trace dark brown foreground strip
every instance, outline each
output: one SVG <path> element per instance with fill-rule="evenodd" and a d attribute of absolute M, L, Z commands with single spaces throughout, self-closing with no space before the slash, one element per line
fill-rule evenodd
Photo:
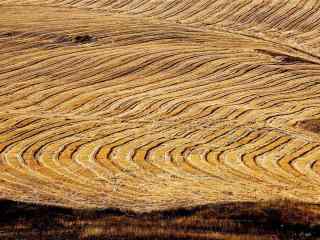
<path fill-rule="evenodd" d="M 320 205 L 286 201 L 252 203 L 248 202 L 229 203 L 201 206 L 188 209 L 177 209 L 168 211 L 145 213 L 124 212 L 116 209 L 98 210 L 79 210 L 48 206 L 29 204 L 3 200 L 0 204 L 1 209 L 0 220 L 0 239 L 52 239 L 56 240 L 63 239 L 93 239 L 97 240 L 112 239 L 228 239 L 299 239 L 303 240 L 310 239 L 320 239 Z"/>

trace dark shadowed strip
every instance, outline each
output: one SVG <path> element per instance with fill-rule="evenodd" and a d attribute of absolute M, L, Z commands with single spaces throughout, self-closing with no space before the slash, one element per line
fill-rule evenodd
<path fill-rule="evenodd" d="M 0 239 L 128 239 L 234 239 L 320 239 L 320 227 L 317 223 L 320 219 L 320 205 L 289 201 L 259 202 L 248 202 L 220 203 L 212 205 L 199 206 L 191 208 L 177 209 L 155 212 L 139 213 L 114 209 L 71 209 L 49 206 L 31 204 L 2 200 L 0 204 L 1 213 L 0 218 Z"/>

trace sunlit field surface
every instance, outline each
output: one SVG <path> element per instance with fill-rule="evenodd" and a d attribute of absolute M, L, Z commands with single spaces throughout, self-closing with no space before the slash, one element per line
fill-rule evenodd
<path fill-rule="evenodd" d="M 250 239 L 318 239 L 320 232 L 320 187 L 320 2 L 315 0 L 233 0 L 0 0 L 0 197 L 3 201 L 0 207 L 6 213 L 0 222 L 0 239 Z M 54 220 L 47 224 L 39 224 L 47 221 L 49 215 Z"/>

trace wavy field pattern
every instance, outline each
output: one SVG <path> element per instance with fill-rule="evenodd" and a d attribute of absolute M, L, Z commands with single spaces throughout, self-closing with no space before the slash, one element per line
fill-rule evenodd
<path fill-rule="evenodd" d="M 102 208 L 111 207 L 142 212 L 228 201 L 252 201 L 284 198 L 320 203 L 320 120 L 320 26 L 320 1 L 246 0 L 229 1 L 223 0 L 92 0 L 0 0 L 0 180 L 1 198 L 83 208 Z"/>

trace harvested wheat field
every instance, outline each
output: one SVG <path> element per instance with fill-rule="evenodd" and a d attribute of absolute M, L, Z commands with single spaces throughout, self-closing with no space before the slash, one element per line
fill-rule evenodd
<path fill-rule="evenodd" d="M 11 212 L 0 221 L 0 239 L 18 239 L 14 234 L 28 229 L 20 239 L 55 239 L 62 234 L 60 239 L 313 239 L 320 236 L 320 98 L 320 2 L 315 0 L 51 0 L 0 0 L 0 199 L 25 203 L 10 203 Z M 56 212 L 60 228 L 37 235 L 36 226 L 48 211 Z M 19 219 L 9 214 L 39 208 L 33 218 Z M 88 227 L 70 234 L 70 221 Z M 6 201 L 1 208 L 9 210 Z M 235 210 L 226 213 L 222 208 Z M 12 217 L 12 223 L 4 223 Z M 147 233 L 143 228 L 149 226 Z"/>

